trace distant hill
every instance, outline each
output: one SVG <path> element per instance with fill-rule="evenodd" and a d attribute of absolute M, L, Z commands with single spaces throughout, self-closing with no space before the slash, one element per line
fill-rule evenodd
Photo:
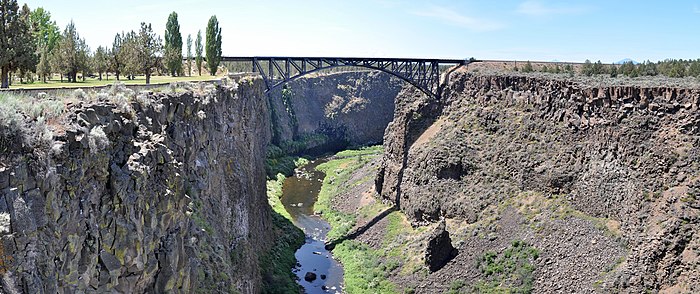
<path fill-rule="evenodd" d="M 636 61 L 629 58 L 625 58 L 616 62 L 613 63 L 616 64 L 622 64 L 631 62 L 631 63 L 636 65 L 640 63 Z"/>

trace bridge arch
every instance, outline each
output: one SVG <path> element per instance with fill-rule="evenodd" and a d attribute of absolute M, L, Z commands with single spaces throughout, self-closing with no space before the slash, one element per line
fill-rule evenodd
<path fill-rule="evenodd" d="M 471 60 L 443 59 L 416 59 L 394 58 L 340 58 L 318 57 L 223 57 L 222 61 L 252 62 L 252 71 L 261 74 L 267 88 L 267 92 L 284 84 L 308 74 L 331 68 L 346 66 L 361 67 L 384 72 L 395 76 L 419 89 L 428 95 L 436 98 L 440 98 L 440 65 L 467 65 Z"/>

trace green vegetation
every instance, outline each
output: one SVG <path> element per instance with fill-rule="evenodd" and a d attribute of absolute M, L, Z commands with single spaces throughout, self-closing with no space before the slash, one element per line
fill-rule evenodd
<path fill-rule="evenodd" d="M 283 174 L 279 173 L 275 179 L 268 180 L 266 185 L 267 189 L 268 202 L 274 211 L 287 219 L 291 221 L 292 220 L 290 214 L 286 210 L 281 202 L 281 198 L 283 194 L 283 185 L 286 178 Z"/>
<path fill-rule="evenodd" d="M 183 46 L 182 37 L 180 31 L 180 26 L 178 20 L 178 15 L 176 12 L 172 12 L 169 16 L 166 25 L 166 29 L 164 37 L 164 62 L 167 69 L 171 76 L 182 75 L 182 44 Z"/>
<path fill-rule="evenodd" d="M 416 293 L 409 285 L 398 286 L 389 281 L 388 277 L 391 272 L 396 271 L 400 274 L 413 274 L 424 268 L 420 257 L 409 254 L 407 237 L 417 233 L 410 225 L 401 212 L 394 211 L 385 216 L 388 223 L 380 248 L 374 249 L 360 242 L 352 240 L 346 240 L 338 244 L 333 251 L 334 256 L 342 263 L 345 269 L 345 290 L 349 293 L 401 293 L 401 287 L 405 288 L 403 293 Z M 383 153 L 382 146 L 376 146 L 357 150 L 348 150 L 337 153 L 332 160 L 318 166 L 317 169 L 326 172 L 323 185 L 317 201 L 314 210 L 322 215 L 330 224 L 332 228 L 328 235 L 329 241 L 345 236 L 354 225 L 358 218 L 369 219 L 378 215 L 390 207 L 378 201 L 364 206 L 355 214 L 347 214 L 332 209 L 331 203 L 333 198 L 355 186 L 373 180 L 372 175 L 356 180 L 350 180 L 355 170 L 363 167 L 375 157 Z"/>
<path fill-rule="evenodd" d="M 196 67 L 199 77 L 202 73 L 203 51 L 202 39 L 201 30 L 199 30 L 196 37 L 195 46 L 195 59 Z"/>
<path fill-rule="evenodd" d="M 206 30 L 206 41 L 205 48 L 207 65 L 209 69 L 210 75 L 216 75 L 217 70 L 221 60 L 222 54 L 221 41 L 222 43 L 221 28 L 219 27 L 219 23 L 216 16 L 212 16 L 209 20 Z"/>
<path fill-rule="evenodd" d="M 9 76 L 11 72 L 19 71 L 21 77 L 27 72 L 31 72 L 36 70 L 37 58 L 34 51 L 36 51 L 34 37 L 31 33 L 30 16 L 31 12 L 26 4 L 25 4 L 20 11 L 16 0 L 0 1 L 0 14 L 2 18 L 0 30 L 0 70 L 1 88 L 5 88 L 9 87 Z"/>
<path fill-rule="evenodd" d="M 105 73 L 108 78 L 113 73 L 117 81 L 125 77 L 130 81 L 136 81 L 135 77 L 140 74 L 146 78 L 141 80 L 148 84 L 152 75 L 168 74 L 173 77 L 184 75 L 182 50 L 183 42 L 177 13 L 173 12 L 169 15 L 166 26 L 164 45 L 161 37 L 154 33 L 150 24 L 142 22 L 139 30 L 117 33 L 111 47 L 99 46 L 93 51 L 81 37 L 75 25 L 72 21 L 61 31 L 49 12 L 40 7 L 32 11 L 25 3 L 20 10 L 16 0 L 10 0 L 0 3 L 0 12 L 4 20 L 0 25 L 0 63 L 2 88 L 7 88 L 15 84 L 23 84 L 32 85 L 23 87 L 41 87 L 62 86 L 65 79 L 70 83 L 86 82 L 87 78 L 95 78 L 101 82 Z M 215 75 L 221 56 L 221 30 L 215 16 L 210 19 L 207 31 L 207 54 L 211 75 Z M 202 35 L 200 30 L 195 47 L 196 59 L 200 76 L 203 57 Z M 187 73 L 191 75 L 192 40 L 191 35 L 188 39 Z M 60 84 L 50 82 L 56 76 Z M 36 79 L 44 84 L 35 86 Z"/>
<path fill-rule="evenodd" d="M 534 267 L 533 263 L 539 256 L 538 250 L 522 241 L 514 240 L 510 247 L 500 254 L 493 251 L 486 252 L 479 260 L 477 265 L 486 279 L 481 280 L 474 285 L 472 291 L 479 293 L 532 293 L 533 275 Z"/>
<path fill-rule="evenodd" d="M 192 64 L 191 62 L 193 58 L 192 53 L 192 47 L 193 41 L 191 35 L 192 34 L 188 34 L 187 41 L 187 57 L 186 61 L 187 69 L 187 76 L 191 76 L 192 74 Z"/>
<path fill-rule="evenodd" d="M 58 27 L 55 22 L 51 20 L 51 14 L 47 11 L 40 7 L 31 12 L 30 17 L 30 21 L 36 44 L 37 52 L 39 52 L 39 60 L 37 66 L 37 74 L 42 81 L 46 82 L 46 76 L 51 74 L 50 57 L 56 47 L 61 35 Z"/>
<path fill-rule="evenodd" d="M 315 212 L 321 214 L 331 224 L 331 229 L 327 236 L 329 240 L 334 240 L 346 235 L 355 224 L 356 220 L 355 215 L 343 213 L 332 209 L 331 201 L 333 197 L 348 190 L 354 183 L 348 183 L 350 177 L 354 171 L 363 166 L 367 162 L 356 160 L 361 157 L 372 157 L 380 155 L 382 151 L 382 146 L 376 146 L 357 150 L 347 150 L 336 154 L 335 159 L 317 166 L 317 170 L 323 171 L 326 175 L 324 179 L 322 188 L 319 194 L 318 199 L 314 207 Z"/>
<path fill-rule="evenodd" d="M 340 260 L 344 267 L 345 271 L 344 275 L 345 289 L 347 293 L 399 293 L 396 286 L 387 280 L 388 274 L 399 265 L 396 263 L 386 263 L 382 261 L 381 254 L 378 250 L 372 249 L 368 246 L 356 241 L 343 241 L 333 251 L 334 256 Z"/>
<path fill-rule="evenodd" d="M 267 152 L 265 164 L 266 173 L 269 179 L 274 179 L 280 174 L 284 176 L 288 176 L 292 174 L 295 168 L 302 166 L 308 163 L 308 159 L 301 157 L 291 156 L 279 147 L 274 145 L 270 145 Z"/>
<path fill-rule="evenodd" d="M 38 99 L 33 97 L 4 93 L 0 93 L 0 152 L 20 151 L 22 146 L 31 148 L 42 147 L 48 149 L 53 141 L 53 133 L 46 125 L 53 121 L 65 111 L 65 105 L 63 101 L 51 98 L 47 99 Z M 25 117 L 31 121 L 31 125 L 25 127 Z"/>
<path fill-rule="evenodd" d="M 95 78 L 87 78 L 83 81 L 74 82 L 62 82 L 58 80 L 49 80 L 45 83 L 38 82 L 30 84 L 22 84 L 14 85 L 10 88 L 21 88 L 25 89 L 40 88 L 79 88 L 112 85 L 117 81 L 113 79 L 111 80 Z M 159 76 L 151 76 L 151 84 L 169 83 L 191 81 L 208 81 L 214 79 L 210 76 L 200 77 L 196 76 L 192 77 L 181 77 Z M 132 79 L 128 80 L 123 79 L 119 82 L 127 85 L 145 84 L 145 76 L 141 75 L 135 75 Z"/>
<path fill-rule="evenodd" d="M 261 275 L 263 279 L 263 288 L 262 293 L 299 293 L 299 287 L 295 280 L 295 276 L 291 270 L 296 264 L 294 253 L 304 243 L 305 239 L 303 232 L 291 223 L 291 217 L 282 204 L 280 198 L 282 195 L 282 187 L 285 177 L 279 173 L 276 179 L 267 181 L 267 191 L 268 201 L 273 209 L 272 216 L 274 231 L 274 242 L 272 248 L 266 253 L 262 255 L 260 260 L 261 268 Z"/>

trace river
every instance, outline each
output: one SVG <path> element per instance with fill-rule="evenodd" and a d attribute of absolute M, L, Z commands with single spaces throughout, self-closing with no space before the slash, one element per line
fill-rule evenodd
<path fill-rule="evenodd" d="M 321 159 L 312 162 L 307 165 L 296 170 L 294 176 L 287 177 L 283 185 L 283 193 L 281 200 L 286 209 L 290 214 L 295 225 L 303 230 L 306 236 L 306 243 L 294 253 L 298 262 L 293 271 L 297 275 L 299 283 L 308 294 L 323 293 L 342 293 L 343 268 L 332 256 L 330 252 L 324 248 L 326 235 L 330 229 L 329 224 L 313 212 L 313 207 L 318 197 L 325 174 L 314 169 L 328 159 Z M 311 282 L 306 273 L 312 273 L 317 276 Z"/>

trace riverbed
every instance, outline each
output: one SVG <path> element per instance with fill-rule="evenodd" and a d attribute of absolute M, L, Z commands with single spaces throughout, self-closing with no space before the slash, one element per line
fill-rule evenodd
<path fill-rule="evenodd" d="M 298 278 L 298 282 L 308 294 L 323 293 L 342 293 L 343 268 L 332 256 L 331 252 L 325 249 L 326 236 L 330 228 L 329 224 L 312 211 L 321 189 L 324 173 L 314 169 L 319 165 L 327 161 L 327 159 L 319 159 L 295 170 L 295 174 L 287 178 L 283 185 L 283 193 L 281 200 L 286 209 L 292 217 L 292 222 L 298 227 L 304 231 L 306 237 L 304 245 L 296 251 L 297 266 L 293 270 Z"/>

